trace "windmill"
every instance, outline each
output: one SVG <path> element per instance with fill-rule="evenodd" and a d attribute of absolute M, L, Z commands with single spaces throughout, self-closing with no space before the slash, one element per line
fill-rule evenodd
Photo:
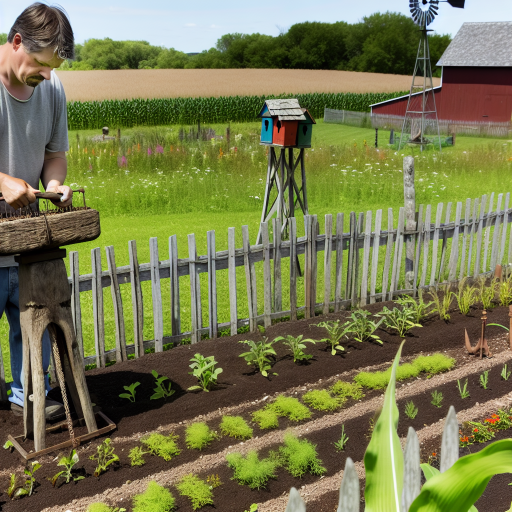
<path fill-rule="evenodd" d="M 398 149 L 402 148 L 406 144 L 418 144 L 423 149 L 425 145 L 433 142 L 426 135 L 437 136 L 439 143 L 439 149 L 441 149 L 441 144 L 433 84 L 428 39 L 428 32 L 433 31 L 426 28 L 433 22 L 438 13 L 440 0 L 410 0 L 409 5 L 412 18 L 416 24 L 420 26 L 421 35 L 413 77 Z M 453 7 L 464 8 L 465 0 L 443 0 Z"/>

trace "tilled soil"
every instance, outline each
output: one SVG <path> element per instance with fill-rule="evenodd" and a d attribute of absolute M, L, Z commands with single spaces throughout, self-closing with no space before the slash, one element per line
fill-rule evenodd
<path fill-rule="evenodd" d="M 279 431 L 271 434 L 254 426 L 256 439 L 241 444 L 225 436 L 200 453 L 184 448 L 184 426 L 191 421 L 207 420 L 212 428 L 217 429 L 223 413 L 241 413 L 250 420 L 250 413 L 278 393 L 299 394 L 314 387 L 325 387 L 342 375 L 346 381 L 359 370 L 372 366 L 388 367 L 401 341 L 398 337 L 379 330 L 384 345 L 348 343 L 344 355 L 331 356 L 322 343 L 308 346 L 306 351 L 315 357 L 306 365 L 295 365 L 281 344 L 277 344 L 277 360 L 272 370 L 279 375 L 266 379 L 252 370 L 239 355 L 246 347 L 236 342 L 245 339 L 260 339 L 259 335 L 241 335 L 206 341 L 194 346 L 179 346 L 165 353 L 147 355 L 140 359 L 86 372 L 91 398 L 119 427 L 111 436 L 121 460 L 120 465 L 98 479 L 93 477 L 54 489 L 46 478 L 57 472 L 56 463 L 44 464 L 37 474 L 40 486 L 34 496 L 13 502 L 5 502 L 6 494 L 0 495 L 1 511 L 12 512 L 24 510 L 82 511 L 84 500 L 72 504 L 74 499 L 84 496 L 88 504 L 99 494 L 113 505 L 129 508 L 130 496 L 151 479 L 170 486 L 182 475 L 192 471 L 203 476 L 213 473 L 220 475 L 223 485 L 214 491 L 216 508 L 236 512 L 248 509 L 252 502 L 262 503 L 288 492 L 291 486 L 302 487 L 317 481 L 319 477 L 307 476 L 298 481 L 280 468 L 277 480 L 272 480 L 265 490 L 253 491 L 230 480 L 232 473 L 223 461 L 226 451 L 262 448 L 262 455 L 277 447 L 286 428 L 291 427 L 317 445 L 319 454 L 327 470 L 326 477 L 333 476 L 343 468 L 346 455 L 357 461 L 362 460 L 366 448 L 369 423 L 379 405 L 381 391 L 368 392 L 361 403 L 349 402 L 341 413 L 323 414 L 315 411 L 310 421 L 298 427 L 281 418 Z M 418 430 L 444 418 L 450 404 L 458 411 L 506 394 L 511 385 L 500 378 L 501 364 L 494 364 L 489 373 L 489 389 L 483 390 L 478 383 L 480 371 L 493 365 L 493 358 L 478 362 L 463 349 L 465 327 L 475 344 L 480 332 L 480 314 L 476 312 L 472 318 L 453 312 L 449 324 L 432 318 L 423 328 L 414 328 L 404 347 L 404 359 L 423 353 L 444 352 L 457 359 L 457 369 L 471 363 L 473 369 L 467 375 L 471 397 L 462 401 L 453 379 L 444 383 L 451 373 L 425 380 L 397 384 L 397 398 L 402 419 L 399 428 L 399 435 L 405 435 L 409 424 Z M 173 431 L 180 436 L 181 454 L 168 463 L 157 457 L 146 456 L 147 464 L 139 468 L 130 468 L 126 453 L 144 433 L 156 430 Z M 208 393 L 193 393 L 185 390 L 196 382 L 189 372 L 189 359 L 197 352 L 214 356 L 223 370 L 217 388 Z M 319 339 L 325 335 L 324 330 L 314 326 L 318 319 L 277 324 L 266 330 L 269 338 L 289 334 Z M 167 400 L 149 401 L 154 386 L 153 369 L 171 379 L 175 394 Z M 22 432 L 22 421 L 5 410 L 0 410 L 1 433 L 17 435 Z M 502 352 L 509 347 L 501 328 L 488 327 L 488 338 L 492 352 Z M 7 482 L 8 475 L 17 464 L 18 456 L 14 454 L 0 458 L 0 480 Z M 140 381 L 135 404 L 119 398 L 124 385 Z M 87 459 L 97 442 L 80 447 L 81 464 L 90 475 L 95 464 Z M 489 322 L 508 324 L 508 308 L 497 308 L 488 313 Z M 342 422 L 350 441 L 342 455 L 334 450 L 333 444 L 340 436 Z M 418 417 L 410 421 L 403 413 L 405 403 L 411 399 L 419 409 Z M 437 409 L 430 404 L 432 385 L 444 395 L 443 406 Z M 338 416 L 365 404 L 375 404 L 357 416 Z M 178 511 L 188 511 L 192 508 L 185 497 L 177 497 Z M 68 437 L 65 433 L 48 436 L 47 443 L 52 445 Z M 332 502 L 326 494 L 315 504 Z M 508 360 L 508 354 L 502 353 L 495 361 Z M 347 313 L 328 315 L 332 319 L 345 317 Z M 413 396 L 406 392 L 411 385 L 415 391 Z M 381 311 L 382 303 L 370 307 Z M 317 510 L 335 510 L 323 506 Z M 53 458 L 45 457 L 43 462 L 50 462 Z"/>

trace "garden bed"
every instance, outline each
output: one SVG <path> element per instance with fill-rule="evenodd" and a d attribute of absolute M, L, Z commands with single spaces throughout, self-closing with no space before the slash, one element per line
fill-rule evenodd
<path fill-rule="evenodd" d="M 85 373 L 92 399 L 119 428 L 110 437 L 121 462 L 98 478 L 90 476 L 76 483 L 53 488 L 48 480 L 58 470 L 54 456 L 41 457 L 42 468 L 35 475 L 40 485 L 33 496 L 9 502 L 5 493 L 0 496 L 1 510 L 7 512 L 31 510 L 83 512 L 91 501 L 102 501 L 131 510 L 131 495 L 144 491 L 150 479 L 171 488 L 180 512 L 193 510 L 187 498 L 179 496 L 174 484 L 185 474 L 194 473 L 203 478 L 216 473 L 224 484 L 214 490 L 214 501 L 217 509 L 229 512 L 248 510 L 251 503 L 260 503 L 262 512 L 272 510 L 271 501 L 289 492 L 290 486 L 312 490 L 322 478 L 306 474 L 302 479 L 293 478 L 283 467 L 277 470 L 277 479 L 271 479 L 265 489 L 252 491 L 232 480 L 233 473 L 224 460 L 227 452 L 258 450 L 261 457 L 281 446 L 284 432 L 291 427 L 295 433 L 317 445 L 318 454 L 326 471 L 323 481 L 336 477 L 343 468 L 347 455 L 355 461 L 362 461 L 369 438 L 370 421 L 381 404 L 382 390 L 365 391 L 365 397 L 358 401 L 350 399 L 342 409 L 329 413 L 312 410 L 311 418 L 298 423 L 280 417 L 277 430 L 262 430 L 253 423 L 254 439 L 243 442 L 224 436 L 201 451 L 185 448 L 185 426 L 194 421 L 205 421 L 217 431 L 223 414 L 240 415 L 249 422 L 253 411 L 261 408 L 280 394 L 301 397 L 306 390 L 327 388 L 339 379 L 349 381 L 361 370 L 388 369 L 402 339 L 379 329 L 383 344 L 350 342 L 343 345 L 347 352 L 333 356 L 323 343 L 308 345 L 305 352 L 314 356 L 306 365 L 295 364 L 283 345 L 276 343 L 277 360 L 268 379 L 253 371 L 239 355 L 247 349 L 236 341 L 246 339 L 260 340 L 262 335 L 241 335 L 205 341 L 193 346 L 180 346 L 164 353 L 147 355 L 139 360 L 119 363 L 105 369 L 96 369 Z M 433 317 L 421 328 L 412 328 L 404 346 L 402 363 L 420 354 L 445 353 L 456 360 L 455 367 L 448 372 L 431 377 L 425 374 L 397 384 L 397 399 L 400 412 L 399 435 L 405 437 L 409 424 L 419 431 L 430 425 L 440 424 L 451 404 L 460 412 L 508 395 L 512 380 L 506 381 L 499 377 L 503 364 L 512 358 L 504 331 L 496 327 L 488 327 L 489 345 L 496 357 L 482 360 L 468 355 L 464 347 L 464 327 L 475 345 L 480 332 L 480 312 L 476 310 L 473 317 L 452 313 L 449 324 Z M 152 431 L 178 434 L 181 454 L 166 463 L 161 457 L 147 455 L 144 467 L 129 467 L 128 451 L 138 444 L 140 437 Z M 213 355 L 224 372 L 219 375 L 218 386 L 208 393 L 185 391 L 197 381 L 189 373 L 189 360 L 197 352 L 209 357 Z M 320 322 L 318 318 L 277 324 L 266 330 L 269 339 L 289 334 L 318 339 L 325 337 L 325 330 L 313 325 Z M 319 493 L 305 496 L 313 511 L 334 511 L 337 503 L 337 491 L 325 492 L 320 489 Z M 170 378 L 175 394 L 166 400 L 148 400 L 154 389 L 152 370 Z M 0 459 L 0 480 L 6 489 L 9 475 L 16 470 L 20 475 L 23 467 L 18 455 L 5 452 Z M 22 420 L 6 410 L 0 410 L 0 425 L 3 436 L 22 433 Z M 485 493 L 477 507 L 499 512 L 511 493 L 507 485 L 496 509 L 494 501 L 498 493 Z M 87 459 L 101 440 L 97 440 L 79 448 L 80 463 L 89 475 L 93 474 L 94 462 Z M 507 325 L 509 308 L 498 307 L 488 313 L 489 321 Z M 135 404 L 118 397 L 124 386 L 139 381 Z M 332 444 L 340 439 L 342 423 L 349 440 L 344 452 L 337 452 Z M 408 419 L 404 413 L 405 404 L 411 399 L 419 411 L 415 419 Z M 435 435 L 424 442 L 422 456 L 439 445 L 439 437 Z M 457 388 L 457 379 L 467 380 L 470 397 L 462 399 Z M 430 404 L 433 389 L 444 394 L 440 409 Z M 489 370 L 488 390 L 479 385 L 479 377 L 484 370 Z M 68 436 L 66 432 L 48 437 L 47 444 L 55 444 Z M 320 320 L 344 318 L 348 312 L 324 316 Z M 382 310 L 382 303 L 367 308 L 376 312 Z M 24 449 L 31 449 L 28 441 Z"/>

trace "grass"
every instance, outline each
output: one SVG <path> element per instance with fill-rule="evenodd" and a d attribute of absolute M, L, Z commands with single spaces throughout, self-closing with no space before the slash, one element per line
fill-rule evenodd
<path fill-rule="evenodd" d="M 222 434 L 232 437 L 236 439 L 240 439 L 244 440 L 252 438 L 253 434 L 253 430 L 241 416 L 223 416 L 221 421 L 220 428 Z"/>
<path fill-rule="evenodd" d="M 176 486 L 180 494 L 180 495 L 188 497 L 190 499 L 193 510 L 196 510 L 207 505 L 214 505 L 212 487 L 196 475 L 190 474 L 182 477 L 180 481 Z"/>
<path fill-rule="evenodd" d="M 175 508 L 175 500 L 171 492 L 167 489 L 161 486 L 152 480 L 144 493 L 137 495 L 133 498 L 133 503 L 132 512 L 169 512 Z"/>
<path fill-rule="evenodd" d="M 312 413 L 305 405 L 301 404 L 297 398 L 279 395 L 273 403 L 268 404 L 267 408 L 275 413 L 279 416 L 287 417 L 289 419 L 293 421 L 300 421 L 311 418 Z"/>
<path fill-rule="evenodd" d="M 158 433 L 154 433 L 141 439 L 141 442 L 150 453 L 162 457 L 165 461 L 169 461 L 174 457 L 180 454 L 182 452 L 178 447 L 176 442 L 179 436 L 172 434 L 172 433 L 166 436 Z"/>
<path fill-rule="evenodd" d="M 314 409 L 322 411 L 333 411 L 337 409 L 342 407 L 346 401 L 346 398 L 336 398 L 331 395 L 327 390 L 324 389 L 320 390 L 312 390 L 307 392 L 303 395 L 302 400 L 308 405 Z"/>
<path fill-rule="evenodd" d="M 188 448 L 201 450 L 207 446 L 217 438 L 217 436 L 215 432 L 211 430 L 209 426 L 204 422 L 197 422 L 190 425 L 186 428 L 185 441 Z"/>
<path fill-rule="evenodd" d="M 246 485 L 253 489 L 260 489 L 265 487 L 269 479 L 277 477 L 276 471 L 279 465 L 279 461 L 273 457 L 264 458 L 260 460 L 256 451 L 250 451 L 245 457 L 237 452 L 225 455 L 229 467 L 234 471 L 233 479 L 237 481 L 240 485 Z"/>
<path fill-rule="evenodd" d="M 284 436 L 284 446 L 279 448 L 279 453 L 282 459 L 282 464 L 293 477 L 300 478 L 308 472 L 313 475 L 323 475 L 326 471 L 318 457 L 316 447 L 306 439 L 300 439 L 289 433 Z"/>

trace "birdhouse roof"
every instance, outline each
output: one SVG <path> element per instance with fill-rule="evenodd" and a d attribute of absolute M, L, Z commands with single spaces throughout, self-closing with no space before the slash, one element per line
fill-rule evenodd
<path fill-rule="evenodd" d="M 280 120 L 307 120 L 301 108 L 297 99 L 274 99 L 272 100 L 266 100 L 264 105 L 258 116 L 261 117 L 266 117 L 270 114 L 271 117 L 276 117 Z"/>
<path fill-rule="evenodd" d="M 307 120 L 311 121 L 312 124 L 316 124 L 316 122 L 312 116 L 306 108 L 301 108 L 301 109 Z"/>

